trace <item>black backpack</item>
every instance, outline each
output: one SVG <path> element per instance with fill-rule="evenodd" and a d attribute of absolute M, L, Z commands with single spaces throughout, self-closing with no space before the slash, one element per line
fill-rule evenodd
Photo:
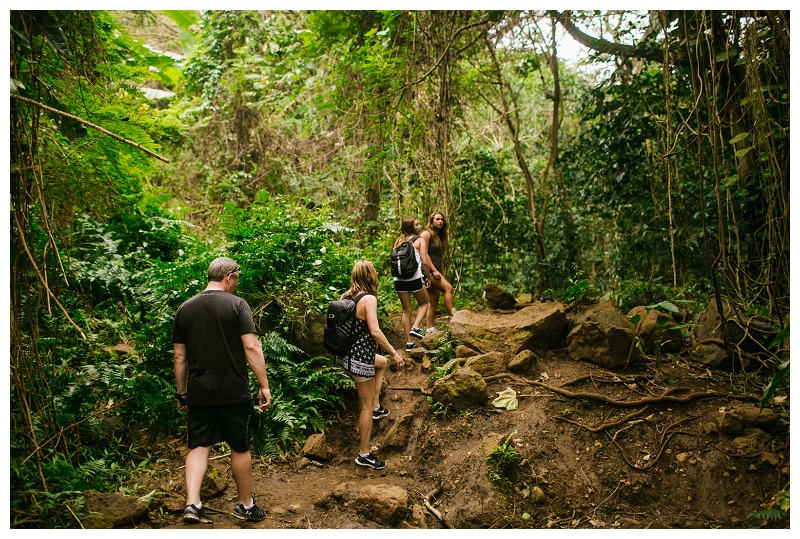
<path fill-rule="evenodd" d="M 392 276 L 395 277 L 405 279 L 411 278 L 416 272 L 418 268 L 418 264 L 415 252 L 414 242 L 418 237 L 412 236 L 409 240 L 399 245 L 392 250 L 389 258 Z"/>
<path fill-rule="evenodd" d="M 353 333 L 356 323 L 355 315 L 357 302 L 366 294 L 362 293 L 353 299 L 348 298 L 344 298 L 331 302 L 328 308 L 326 325 L 324 329 L 324 338 L 323 342 L 324 346 L 328 351 L 336 356 L 345 356 L 350 350 L 353 338 Z"/>

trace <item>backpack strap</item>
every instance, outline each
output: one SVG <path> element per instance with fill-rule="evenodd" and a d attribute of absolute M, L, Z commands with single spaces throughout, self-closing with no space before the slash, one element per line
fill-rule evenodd
<path fill-rule="evenodd" d="M 364 292 L 352 299 L 357 306 L 358 301 L 368 294 Z M 350 331 L 349 340 L 352 340 L 352 335 L 355 328 L 355 321 L 352 326 Z M 350 372 L 351 358 L 348 350 L 348 362 L 347 371 Z M 355 319 L 357 319 L 354 312 L 353 317 Z"/>

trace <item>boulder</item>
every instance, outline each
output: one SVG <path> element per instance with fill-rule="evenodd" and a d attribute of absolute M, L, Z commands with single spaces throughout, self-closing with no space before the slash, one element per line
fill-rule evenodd
<path fill-rule="evenodd" d="M 464 367 L 436 381 L 431 392 L 431 397 L 433 401 L 452 406 L 456 411 L 485 405 L 488 397 L 486 382 L 479 373 L 468 367 Z"/>
<path fill-rule="evenodd" d="M 680 329 L 669 329 L 678 325 L 669 315 L 654 309 L 649 311 L 643 306 L 639 306 L 630 310 L 626 316 L 631 317 L 636 315 L 640 315 L 641 319 L 635 327 L 635 331 L 641 340 L 645 349 L 651 352 L 655 350 L 656 342 L 661 342 L 661 352 L 668 353 L 672 353 L 679 352 L 683 347 L 683 336 Z M 658 324 L 659 317 L 667 320 L 664 326 L 660 327 Z"/>
<path fill-rule="evenodd" d="M 732 413 L 741 418 L 747 425 L 768 431 L 772 430 L 778 425 L 778 416 L 772 409 L 766 408 L 759 410 L 758 406 L 737 406 Z"/>
<path fill-rule="evenodd" d="M 440 340 L 445 337 L 445 332 L 436 330 L 438 331 L 426 332 L 424 338 L 418 343 L 424 350 L 434 350 L 440 346 Z"/>
<path fill-rule="evenodd" d="M 414 418 L 414 414 L 409 413 L 403 416 L 394 423 L 386 434 L 383 440 L 380 444 L 380 449 L 398 449 L 402 450 L 407 447 L 411 436 Z"/>
<path fill-rule="evenodd" d="M 134 498 L 120 494 L 113 493 L 109 494 L 90 490 L 83 493 L 87 515 L 81 522 L 85 529 L 99 529 L 130 528 L 137 524 L 149 521 L 148 507 Z"/>
<path fill-rule="evenodd" d="M 463 345 L 458 345 L 455 349 L 454 353 L 456 358 L 467 358 L 480 354 L 477 352 L 471 348 Z"/>
<path fill-rule="evenodd" d="M 505 355 L 499 352 L 491 352 L 469 358 L 464 365 L 464 366 L 472 369 L 477 372 L 482 376 L 490 376 L 506 372 L 507 366 Z"/>
<path fill-rule="evenodd" d="M 504 310 L 513 309 L 516 303 L 516 299 L 509 293 L 493 283 L 487 283 L 484 288 L 483 298 L 485 299 L 490 309 L 497 309 Z"/>
<path fill-rule="evenodd" d="M 564 306 L 557 302 L 541 302 L 510 314 L 483 311 L 473 312 L 464 310 L 456 311 L 450 322 L 451 335 L 457 342 L 481 353 L 493 351 L 505 352 L 510 355 L 515 355 L 524 349 L 539 350 L 557 348 L 566 334 L 567 328 Z"/>
<path fill-rule="evenodd" d="M 619 314 L 610 302 L 604 302 L 588 308 L 575 316 L 575 326 L 567 337 L 567 345 L 568 353 L 573 359 L 587 361 L 609 369 L 619 368 L 625 366 L 630 353 L 632 362 L 637 356 L 635 352 L 631 354 L 631 349 L 635 336 L 630 323 Z"/>
<path fill-rule="evenodd" d="M 588 306 L 574 315 L 573 326 L 589 323 L 597 323 L 625 329 L 633 329 L 631 324 L 622 316 L 611 301 L 606 301 Z"/>
<path fill-rule="evenodd" d="M 323 433 L 319 433 L 317 434 L 313 434 L 309 436 L 302 450 L 301 454 L 305 457 L 314 460 L 327 460 L 329 455 L 331 452 L 327 444 L 325 434 Z"/>
<path fill-rule="evenodd" d="M 508 369 L 510 372 L 521 373 L 525 373 L 531 370 L 536 360 L 534 353 L 530 350 L 521 350 L 508 364 Z"/>
<path fill-rule="evenodd" d="M 776 332 L 771 330 L 769 322 L 761 317 L 745 315 L 741 310 L 737 318 L 729 302 L 723 300 L 723 310 L 726 320 L 724 325 L 715 301 L 713 297 L 709 300 L 707 307 L 697 317 L 697 325 L 694 329 L 695 343 L 708 339 L 716 339 L 738 344 L 743 351 L 751 353 L 763 352 L 764 348 L 774 339 Z"/>
<path fill-rule="evenodd" d="M 391 485 L 381 484 L 364 486 L 354 492 L 350 506 L 367 518 L 384 525 L 390 525 L 401 522 L 408 514 L 408 492 L 400 487 Z"/>
<path fill-rule="evenodd" d="M 706 368 L 730 370 L 732 365 L 733 357 L 732 353 L 726 347 L 713 343 L 695 345 L 690 351 L 689 357 L 693 360 L 699 363 Z"/>

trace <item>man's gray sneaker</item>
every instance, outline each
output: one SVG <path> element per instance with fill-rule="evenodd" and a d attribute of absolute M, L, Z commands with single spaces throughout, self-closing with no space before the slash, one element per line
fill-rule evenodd
<path fill-rule="evenodd" d="M 233 516 L 240 519 L 253 522 L 264 520 L 266 516 L 266 511 L 258 507 L 255 503 L 255 499 L 253 497 L 253 506 L 249 509 L 245 509 L 242 503 L 237 503 L 232 513 Z"/>
<path fill-rule="evenodd" d="M 385 462 L 378 460 L 372 452 L 367 455 L 363 457 L 360 453 L 355 460 L 356 464 L 372 468 L 378 470 L 385 468 L 386 465 Z"/>
<path fill-rule="evenodd" d="M 214 522 L 206 515 L 205 509 L 201 507 L 199 508 L 194 505 L 186 505 L 183 515 L 183 521 L 186 523 L 199 523 L 210 524 Z"/>

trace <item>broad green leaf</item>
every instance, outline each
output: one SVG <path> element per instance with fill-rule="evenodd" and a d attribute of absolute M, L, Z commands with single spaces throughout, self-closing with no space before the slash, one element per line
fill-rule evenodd
<path fill-rule="evenodd" d="M 731 144 L 735 144 L 748 137 L 751 134 L 748 132 L 743 132 L 733 138 L 728 142 Z"/>
<path fill-rule="evenodd" d="M 769 346 L 770 349 L 775 349 L 780 342 L 788 338 L 790 333 L 790 326 L 788 323 L 775 337 L 773 341 Z"/>
<path fill-rule="evenodd" d="M 190 26 L 197 23 L 200 19 L 199 12 L 195 10 L 161 10 L 162 13 L 171 19 L 182 29 L 190 31 Z"/>

